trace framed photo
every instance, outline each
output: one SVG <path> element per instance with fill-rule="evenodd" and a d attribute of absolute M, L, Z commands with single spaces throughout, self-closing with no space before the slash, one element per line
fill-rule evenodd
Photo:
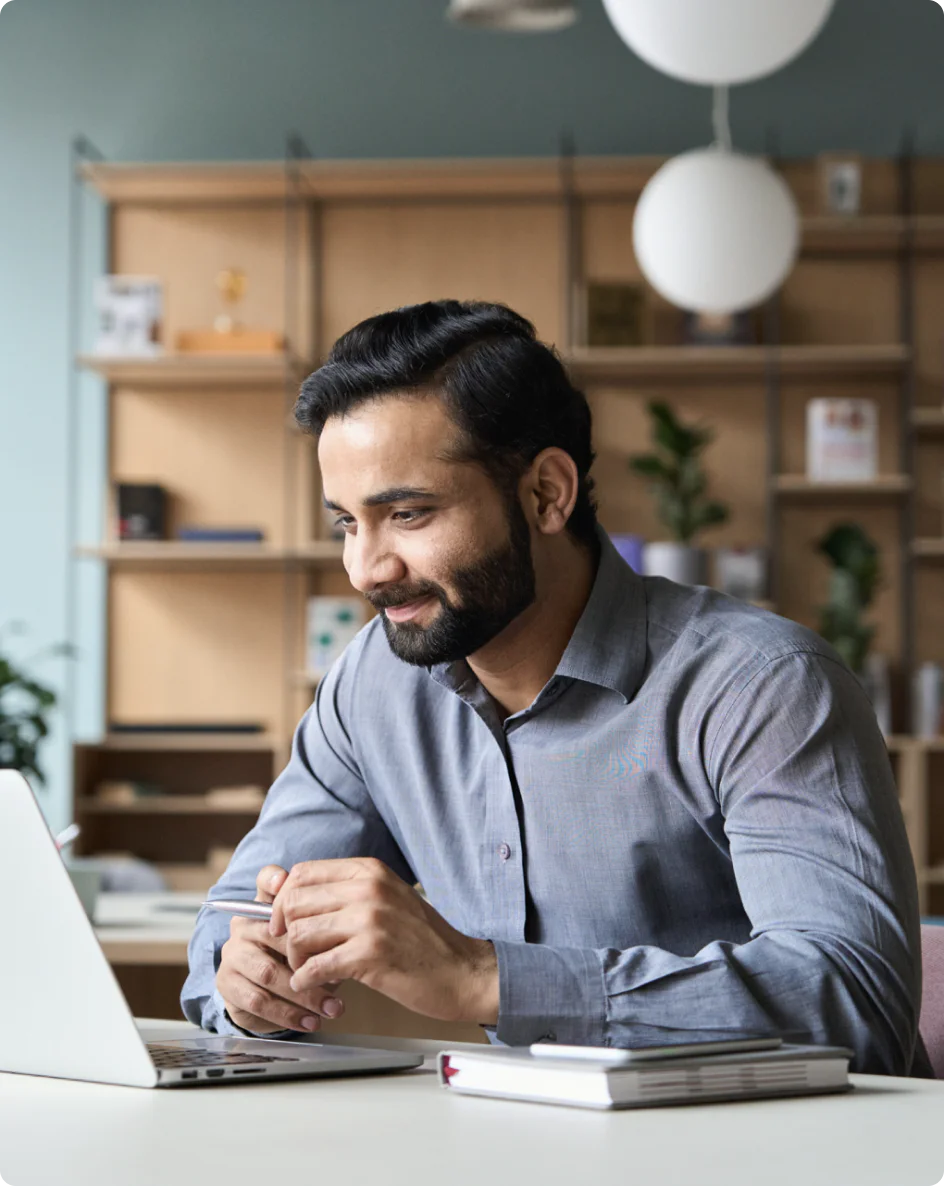
<path fill-rule="evenodd" d="M 152 357 L 161 353 L 162 285 L 158 278 L 124 275 L 106 275 L 97 278 L 95 284 L 95 306 L 97 317 L 97 332 L 94 349 L 96 354 L 105 356 Z"/>
<path fill-rule="evenodd" d="M 863 159 L 855 153 L 845 154 L 822 154 L 819 158 L 821 205 L 823 214 L 847 217 L 853 217 L 861 213 L 863 194 Z"/>
<path fill-rule="evenodd" d="M 648 290 L 643 282 L 588 282 L 585 291 L 585 343 L 591 347 L 643 346 L 651 340 L 651 314 Z"/>

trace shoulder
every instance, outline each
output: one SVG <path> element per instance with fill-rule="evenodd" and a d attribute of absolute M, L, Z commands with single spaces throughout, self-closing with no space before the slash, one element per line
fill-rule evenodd
<path fill-rule="evenodd" d="M 688 657 L 697 665 L 709 663 L 716 673 L 718 665 L 731 672 L 739 671 L 747 680 L 762 669 L 794 656 L 843 665 L 834 649 L 812 630 L 795 622 L 710 588 L 681 586 L 659 578 L 644 578 L 650 647 L 660 656 L 671 654 L 676 662 Z"/>

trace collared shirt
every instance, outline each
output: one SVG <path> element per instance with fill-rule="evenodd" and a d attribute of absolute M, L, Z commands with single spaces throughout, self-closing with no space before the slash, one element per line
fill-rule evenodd
<path fill-rule="evenodd" d="M 929 1072 L 916 1032 L 921 989 L 916 878 L 887 753 L 869 702 L 856 678 L 819 637 L 798 625 L 713 591 L 635 575 L 601 532 L 602 555 L 589 600 L 553 676 L 528 708 L 506 718 L 464 660 L 431 668 L 409 666 L 392 655 L 378 618 L 367 625 L 332 668 L 295 732 L 291 757 L 210 897 L 253 897 L 258 870 L 324 858 L 376 856 L 410 883 L 420 882 L 433 906 L 460 932 L 494 942 L 499 968 L 500 1011 L 494 1039 L 517 1046 L 544 1039 L 587 1046 L 679 1041 L 707 1032 L 778 1032 L 792 1041 L 849 1046 L 855 1071 L 901 1074 Z M 236 1033 L 214 983 L 230 919 L 204 909 L 189 947 L 190 973 L 180 998 L 186 1017 L 215 1032 Z"/>

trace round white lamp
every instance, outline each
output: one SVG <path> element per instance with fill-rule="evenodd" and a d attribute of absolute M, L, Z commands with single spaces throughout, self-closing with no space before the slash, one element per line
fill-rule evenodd
<path fill-rule="evenodd" d="M 635 252 L 639 266 L 651 285 L 672 304 L 694 312 L 729 313 L 757 306 L 774 293 L 792 270 L 800 244 L 800 221 L 796 204 L 786 184 L 763 161 L 719 148 L 692 151 L 671 159 L 650 179 L 637 204 L 633 230 Z"/>
<path fill-rule="evenodd" d="M 571 0 L 452 0 L 447 15 L 457 24 L 479 28 L 515 32 L 550 32 L 566 28 L 577 20 L 577 12 Z"/>
<path fill-rule="evenodd" d="M 644 61 L 664 73 L 684 81 L 706 85 L 738 84 L 757 79 L 776 71 L 798 55 L 818 36 L 834 5 L 834 0 L 604 0 L 605 9 L 620 38 Z"/>

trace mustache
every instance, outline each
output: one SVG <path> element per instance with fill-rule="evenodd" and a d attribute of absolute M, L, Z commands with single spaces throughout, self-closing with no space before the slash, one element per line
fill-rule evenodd
<path fill-rule="evenodd" d="M 389 590 L 381 593 L 365 594 L 365 598 L 374 609 L 378 611 L 388 608 L 396 608 L 432 595 L 443 603 L 443 594 L 439 587 L 434 585 L 425 585 L 408 590 Z"/>

